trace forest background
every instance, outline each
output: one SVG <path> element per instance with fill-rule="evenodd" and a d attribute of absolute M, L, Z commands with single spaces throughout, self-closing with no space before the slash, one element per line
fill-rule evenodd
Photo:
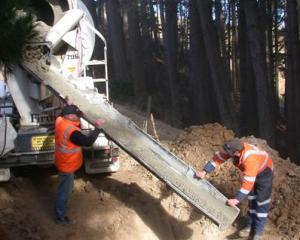
<path fill-rule="evenodd" d="M 108 44 L 108 66 L 111 96 L 112 101 L 126 103 L 143 110 L 148 109 L 151 101 L 151 111 L 155 117 L 165 121 L 177 127 L 183 127 L 214 122 L 218 122 L 235 132 L 238 137 L 252 135 L 256 137 L 266 139 L 269 145 L 279 150 L 284 157 L 288 157 L 296 163 L 300 164 L 300 42 L 299 34 L 300 26 L 300 0 L 81 0 L 86 4 L 94 19 L 96 28 L 106 37 Z M 1 41 L 1 62 L 5 62 L 11 56 L 2 45 L 12 43 L 11 49 L 16 49 L 23 44 L 14 44 L 19 40 L 23 24 L 20 23 L 16 41 Z M 101 60 L 101 43 L 96 41 L 94 57 Z M 7 6 L 21 1 L 5 1 Z M 10 27 L 1 25 L 1 29 L 14 29 Z M 33 1 L 36 6 L 41 1 Z M 31 31 L 23 34 L 29 36 Z"/>
<path fill-rule="evenodd" d="M 130 103 L 144 110 L 151 97 L 151 110 L 155 116 L 177 126 L 199 125 L 211 122 L 218 122 L 231 129 L 239 136 L 253 135 L 267 140 L 270 145 L 278 149 L 296 163 L 300 164 L 300 43 L 299 39 L 300 1 L 296 0 L 105 0 L 92 1 L 84 0 L 97 21 L 95 25 L 108 38 L 109 67 L 113 100 Z"/>

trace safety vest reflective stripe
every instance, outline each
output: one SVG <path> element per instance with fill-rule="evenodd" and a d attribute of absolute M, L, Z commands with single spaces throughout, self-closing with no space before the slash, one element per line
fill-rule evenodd
<path fill-rule="evenodd" d="M 64 147 L 59 147 L 61 146 L 56 145 L 56 149 L 61 152 L 64 153 L 74 153 L 82 151 L 81 150 L 81 148 L 80 147 L 72 149 L 68 149 Z"/>
<path fill-rule="evenodd" d="M 259 172 L 262 172 L 266 167 L 269 157 L 269 156 L 266 152 L 266 156 L 263 163 L 262 164 L 259 170 Z"/>
<path fill-rule="evenodd" d="M 257 213 L 256 210 L 252 209 L 250 209 L 248 210 L 250 214 L 255 214 L 258 216 L 256 217 L 262 218 L 266 218 L 268 215 L 268 213 Z"/>
<path fill-rule="evenodd" d="M 252 200 L 256 199 L 256 196 L 248 195 L 248 200 Z"/>
<path fill-rule="evenodd" d="M 262 218 L 266 218 L 268 215 L 268 213 L 256 213 L 257 217 Z"/>
<path fill-rule="evenodd" d="M 251 155 L 253 154 L 258 155 L 262 155 L 266 157 L 267 160 L 268 155 L 265 151 L 251 150 L 247 150 L 242 159 L 242 162 L 244 162 L 246 158 L 247 158 Z"/>
<path fill-rule="evenodd" d="M 241 187 L 240 192 L 247 195 L 247 193 L 248 195 L 250 191 L 242 188 Z"/>
<path fill-rule="evenodd" d="M 260 165 L 259 173 L 263 171 L 266 167 L 269 159 L 269 156 L 267 152 L 259 150 L 256 146 L 249 144 L 254 150 L 250 150 L 246 151 L 246 152 L 242 158 L 242 162 L 244 162 L 249 156 L 253 154 L 258 155 L 264 156 L 265 157 L 263 162 L 261 166 Z"/>
<path fill-rule="evenodd" d="M 62 146 L 56 145 L 56 148 L 57 150 L 62 152 L 63 153 L 73 153 L 80 152 L 81 150 L 81 148 L 79 147 L 71 149 L 68 149 L 67 146 L 67 142 L 70 131 L 72 130 L 72 126 L 68 126 L 65 131 L 63 135 L 62 144 Z"/>
<path fill-rule="evenodd" d="M 215 168 L 217 166 L 216 162 L 213 160 L 211 160 L 210 162 Z"/>
<path fill-rule="evenodd" d="M 72 129 L 72 127 L 70 126 L 68 127 L 67 127 L 65 132 L 64 133 L 63 137 L 62 144 L 64 147 L 67 147 L 67 142 L 69 134 Z"/>
<path fill-rule="evenodd" d="M 216 152 L 216 154 L 219 160 L 223 161 L 223 162 L 227 160 L 225 159 L 221 156 L 220 152 Z"/>
<path fill-rule="evenodd" d="M 258 202 L 257 200 L 257 205 L 261 206 L 264 205 L 269 204 L 271 200 L 270 198 L 262 202 Z"/>
<path fill-rule="evenodd" d="M 254 177 L 244 176 L 243 179 L 249 182 L 255 182 L 256 178 L 257 177 Z"/>
<path fill-rule="evenodd" d="M 68 126 L 70 127 L 67 127 L 63 135 L 62 145 L 66 147 L 67 145 L 67 140 L 69 133 L 72 129 L 72 126 Z"/>

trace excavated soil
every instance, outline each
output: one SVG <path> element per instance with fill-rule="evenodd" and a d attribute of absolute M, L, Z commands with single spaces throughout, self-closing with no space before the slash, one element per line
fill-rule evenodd
<path fill-rule="evenodd" d="M 0 184 L 0 239 L 15 240 L 34 240 L 42 239 L 48 240 L 65 239 L 86 240 L 102 239 L 121 240 L 143 239 L 148 240 L 161 239 L 165 240 L 216 239 L 236 239 L 236 231 L 244 222 L 246 211 L 246 202 L 240 206 L 242 210 L 240 216 L 232 226 L 222 232 L 208 219 L 197 210 L 188 204 L 129 156 L 122 151 L 120 158 L 122 167 L 119 172 L 109 175 L 86 175 L 82 172 L 78 172 L 73 193 L 69 203 L 69 215 L 76 220 L 76 224 L 71 226 L 58 226 L 53 221 L 53 200 L 55 193 L 57 181 L 56 171 L 48 168 L 28 168 L 20 170 L 18 175 L 9 182 Z M 300 168 L 286 160 L 280 158 L 277 152 L 269 147 L 265 141 L 252 137 L 248 137 L 244 139 L 263 147 L 272 155 L 275 163 L 275 173 L 272 206 L 265 234 L 263 239 L 300 239 L 300 207 L 298 203 L 300 199 Z M 234 133 L 218 124 L 209 124 L 202 126 L 194 126 L 181 131 L 156 120 L 156 128 L 161 142 L 186 162 L 199 170 L 210 159 L 213 153 L 221 147 L 224 141 L 233 137 Z M 230 163 L 226 163 L 208 178 L 214 185 L 228 197 L 233 196 L 240 186 L 240 174 Z M 145 115 L 120 106 L 115 106 L 123 113 L 136 122 L 138 126 L 142 126 L 145 120 Z"/>
<path fill-rule="evenodd" d="M 264 149 L 271 155 L 274 162 L 274 177 L 271 210 L 269 216 L 269 222 L 266 232 L 270 234 L 276 232 L 276 235 L 284 237 L 288 239 L 300 239 L 300 207 L 299 203 L 300 197 L 300 167 L 287 160 L 281 159 L 277 151 L 268 146 L 267 141 L 250 136 L 242 138 L 243 141 L 247 141 Z M 184 133 L 178 136 L 172 144 L 173 150 L 178 156 L 199 169 L 209 160 L 213 152 L 217 151 L 222 145 L 224 141 L 234 137 L 234 133 L 218 124 L 208 124 L 203 126 L 197 126 L 188 128 Z M 219 170 L 213 173 L 208 178 L 216 187 L 228 197 L 233 196 L 235 192 L 239 189 L 241 180 L 241 173 L 229 162 L 222 165 Z M 240 222 L 246 216 L 247 206 L 246 202 L 241 206 Z M 266 233 L 265 239 L 269 239 Z"/>

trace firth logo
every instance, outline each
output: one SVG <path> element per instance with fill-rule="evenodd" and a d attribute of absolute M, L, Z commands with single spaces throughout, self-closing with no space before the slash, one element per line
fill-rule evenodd
<path fill-rule="evenodd" d="M 56 118 L 55 114 L 51 113 L 53 114 L 31 114 L 31 122 L 36 123 L 41 123 L 43 124 L 52 123 L 54 122 Z"/>

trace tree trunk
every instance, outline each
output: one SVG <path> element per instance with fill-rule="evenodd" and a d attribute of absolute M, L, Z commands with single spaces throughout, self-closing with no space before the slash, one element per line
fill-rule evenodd
<path fill-rule="evenodd" d="M 231 76 L 232 83 L 232 87 L 234 91 L 234 93 L 237 89 L 238 82 L 237 84 L 238 78 L 237 59 L 237 30 L 236 32 L 237 24 L 237 15 L 235 11 L 236 7 L 236 3 L 234 2 L 232 2 L 232 25 L 231 30 L 232 28 L 232 32 L 231 37 L 232 35 L 231 44 L 231 53 L 232 59 L 231 57 L 232 65 L 231 71 L 232 77 Z"/>
<path fill-rule="evenodd" d="M 297 0 L 288 0 L 287 3 L 287 68 L 286 91 L 287 117 L 288 139 L 288 151 L 290 158 L 298 164 L 300 163 L 300 128 L 299 124 L 300 120 L 300 83 L 299 79 L 300 73 L 300 49 L 299 32 L 299 28 L 297 6 Z"/>
<path fill-rule="evenodd" d="M 120 13 L 120 5 L 118 0 L 106 0 L 107 13 L 108 23 L 108 32 L 110 43 L 110 49 L 107 49 L 112 52 L 113 62 L 113 75 L 112 80 L 123 82 L 129 82 L 130 80 L 127 63 L 126 53 L 125 48 L 125 44 L 123 32 L 123 24 L 122 19 Z"/>
<path fill-rule="evenodd" d="M 164 30 L 165 26 L 165 13 L 164 0 L 158 0 L 159 4 L 160 19 L 162 28 L 163 39 L 164 38 L 165 28 Z"/>
<path fill-rule="evenodd" d="M 249 50 L 247 42 L 247 32 L 246 25 L 244 4 L 240 4 L 239 13 L 239 22 L 238 26 L 239 38 L 239 48 L 240 62 L 239 66 L 240 70 L 240 132 L 241 136 L 253 135 L 258 136 L 257 107 L 257 100 L 256 93 L 254 76 L 253 69 L 251 63 L 251 59 L 249 54 Z"/>
<path fill-rule="evenodd" d="M 278 37 L 279 39 L 278 28 L 278 24 L 279 14 L 277 10 L 278 6 L 278 0 L 274 0 L 274 9 L 277 11 L 274 11 L 274 53 L 273 57 L 274 61 L 274 73 L 275 89 L 275 93 L 277 101 L 276 105 L 278 109 L 278 113 L 280 116 L 278 117 L 282 117 L 282 113 L 280 104 L 279 95 L 279 80 L 278 76 L 279 68 L 278 70 L 279 64 L 279 44 Z"/>
<path fill-rule="evenodd" d="M 137 7 L 137 0 L 126 0 L 127 11 L 128 25 L 128 35 L 129 37 L 128 42 L 129 50 L 130 64 L 131 74 L 133 78 L 134 100 L 136 105 L 140 105 L 142 101 L 141 101 L 145 96 L 144 71 L 144 65 L 142 60 L 143 58 L 141 49 L 142 49 L 142 41 L 139 25 L 139 19 Z"/>
<path fill-rule="evenodd" d="M 197 7 L 199 15 L 201 30 L 204 39 L 204 43 L 206 51 L 209 68 L 213 85 L 213 92 L 214 92 L 217 105 L 217 111 L 219 114 L 219 119 L 221 123 L 230 128 L 236 130 L 236 120 L 234 116 L 233 109 L 233 103 L 230 97 L 230 89 L 229 85 L 230 81 L 230 76 L 228 76 L 229 70 L 227 72 L 224 68 L 225 65 L 221 58 L 219 51 L 218 45 L 217 34 L 213 26 L 211 12 L 208 1 L 197 0 Z"/>
<path fill-rule="evenodd" d="M 191 124 L 202 124 L 216 121 L 215 113 L 214 110 L 216 109 L 214 100 L 211 89 L 212 89 L 210 76 L 209 67 L 206 61 L 207 57 L 205 53 L 205 48 L 203 38 L 200 31 L 200 27 L 199 16 L 196 4 L 196 0 L 190 0 L 190 14 L 191 18 L 190 41 L 191 46 L 190 49 L 190 61 L 191 65 L 189 83 L 189 91 L 191 111 L 189 112 L 190 119 L 188 119 Z"/>
<path fill-rule="evenodd" d="M 174 125 L 178 122 L 178 106 L 179 102 L 177 100 L 177 54 L 178 39 L 177 38 L 178 34 L 177 27 L 177 0 L 167 0 L 165 4 L 166 14 L 166 18 L 164 30 L 165 30 L 164 37 L 165 56 L 166 64 L 165 63 L 168 82 L 168 94 L 170 102 L 171 114 L 171 120 Z"/>
<path fill-rule="evenodd" d="M 268 48 L 269 56 L 270 62 L 269 60 L 270 70 L 270 83 L 272 98 L 273 107 L 274 111 L 274 115 L 277 120 L 280 116 L 279 112 L 279 108 L 278 87 L 278 81 L 276 71 L 277 71 L 276 66 L 276 52 L 273 50 L 277 48 L 276 47 L 275 44 L 277 40 L 275 40 L 276 26 L 274 23 L 273 18 L 273 14 L 276 5 L 273 0 L 268 0 L 267 8 L 268 28 Z"/>
<path fill-rule="evenodd" d="M 261 15 L 261 19 L 260 24 L 262 30 L 262 34 L 264 34 L 264 44 L 266 53 L 266 57 L 268 82 L 271 98 L 272 110 L 274 111 L 273 115 L 276 120 L 278 116 L 277 98 L 276 91 L 276 85 L 274 77 L 274 65 L 273 44 L 273 27 L 272 4 L 271 0 L 264 0 L 260 2 L 261 4 L 260 9 Z"/>
<path fill-rule="evenodd" d="M 158 18 L 155 17 L 155 13 L 153 5 L 153 1 L 151 0 L 149 1 L 150 15 L 150 19 L 151 29 L 153 36 L 152 40 L 153 38 L 154 43 L 158 43 L 158 28 L 156 19 Z M 157 47 L 155 50 L 157 51 Z"/>
<path fill-rule="evenodd" d="M 275 141 L 274 130 L 274 119 L 272 106 L 270 89 L 269 89 L 266 59 L 266 53 L 265 53 L 263 37 L 261 36 L 261 32 L 259 27 L 261 23 L 258 21 L 259 17 L 257 13 L 258 13 L 258 7 L 256 2 L 252 0 L 246 0 L 242 1 L 244 5 L 246 21 L 247 31 L 247 35 L 251 59 L 251 63 L 253 67 L 254 73 L 257 101 L 257 114 L 258 120 L 259 136 L 267 140 L 270 145 L 274 146 Z"/>
<path fill-rule="evenodd" d="M 226 48 L 225 33 L 225 27 L 224 22 L 225 24 L 224 13 L 223 15 L 221 0 L 217 0 L 215 1 L 216 17 L 216 24 L 218 35 L 219 43 L 221 51 L 220 50 L 222 58 L 223 57 L 227 56 Z"/>
<path fill-rule="evenodd" d="M 157 79 L 156 75 L 160 75 L 158 71 L 156 71 L 156 66 L 154 60 L 155 55 L 155 51 L 153 45 L 157 45 L 159 43 L 152 44 L 151 34 L 149 20 L 148 22 L 149 16 L 147 10 L 147 0 L 141 0 L 140 3 L 140 19 L 141 33 L 142 49 L 138 51 L 142 51 L 143 57 L 143 58 L 139 60 L 144 62 L 144 66 L 146 66 L 144 69 L 144 77 L 145 87 L 149 96 L 150 95 L 156 94 L 158 88 L 162 90 L 161 86 L 160 88 L 160 83 Z"/>

